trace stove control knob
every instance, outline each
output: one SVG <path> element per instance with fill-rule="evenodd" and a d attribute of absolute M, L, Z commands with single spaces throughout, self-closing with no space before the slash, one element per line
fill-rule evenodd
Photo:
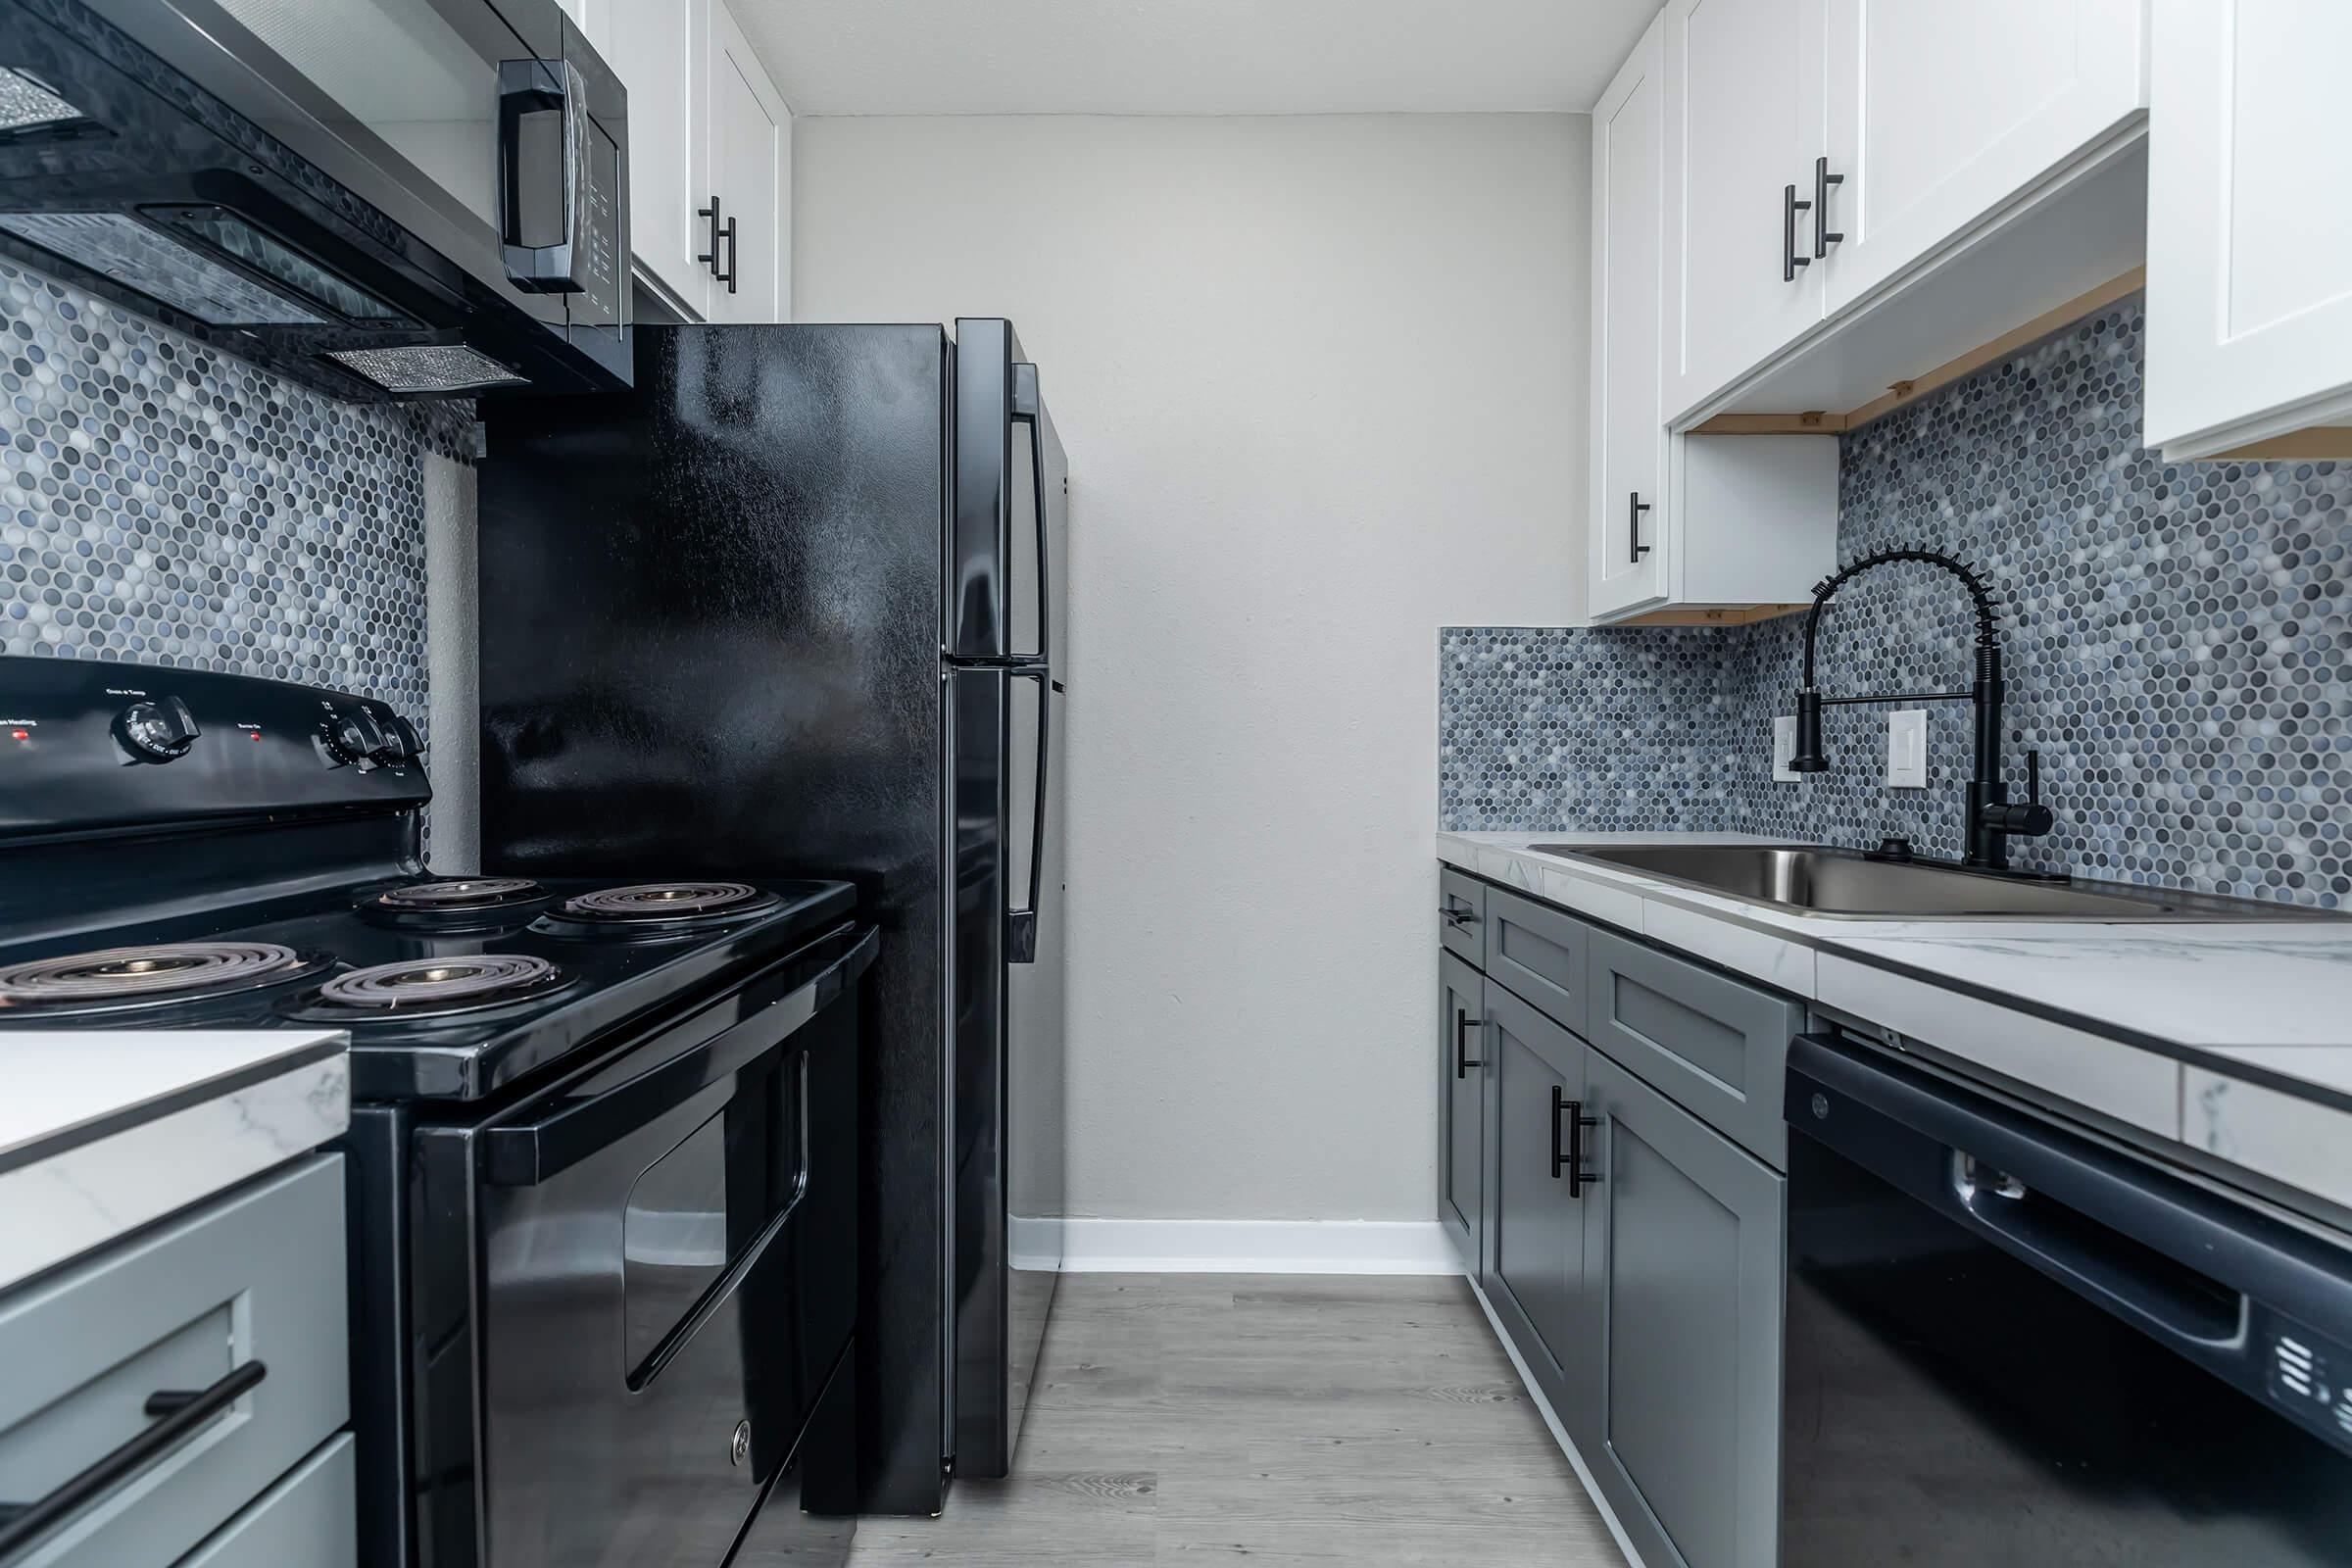
<path fill-rule="evenodd" d="M 120 738 L 137 760 L 167 763 L 186 754 L 201 731 L 185 704 L 180 699 L 169 696 L 134 704 L 120 714 L 115 727 Z"/>
<path fill-rule="evenodd" d="M 377 754 L 386 747 L 385 733 L 366 710 L 354 709 L 333 713 L 326 721 L 321 734 L 321 744 L 332 765 L 355 765 L 362 771 L 371 771 L 378 763 Z"/>
<path fill-rule="evenodd" d="M 424 744 L 419 734 L 407 719 L 392 713 L 382 725 L 383 744 L 370 755 L 374 761 L 384 766 L 395 767 L 420 760 L 424 750 Z"/>

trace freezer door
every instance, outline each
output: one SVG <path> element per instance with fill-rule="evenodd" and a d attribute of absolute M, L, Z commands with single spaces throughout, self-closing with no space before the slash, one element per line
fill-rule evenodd
<path fill-rule="evenodd" d="M 992 318 L 967 318 L 957 321 L 956 464 L 948 557 L 946 652 L 952 660 L 1053 664 L 1061 657 L 1065 575 L 1067 463 L 1045 403 L 1037 366 L 1026 361 L 1009 322 Z"/>

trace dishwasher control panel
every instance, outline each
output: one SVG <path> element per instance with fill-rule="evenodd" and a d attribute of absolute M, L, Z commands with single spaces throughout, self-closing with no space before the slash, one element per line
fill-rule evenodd
<path fill-rule="evenodd" d="M 2352 1452 L 2352 1349 L 2258 1304 L 2251 1325 L 2253 1342 L 2265 1363 L 2264 1387 L 2269 1398 L 2314 1432 L 2348 1452 Z"/>

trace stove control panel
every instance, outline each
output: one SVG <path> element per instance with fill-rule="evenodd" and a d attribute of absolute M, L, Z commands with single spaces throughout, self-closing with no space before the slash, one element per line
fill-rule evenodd
<path fill-rule="evenodd" d="M 412 812 L 430 799 L 416 732 L 382 702 L 340 691 L 212 671 L 74 659 L 0 657 L 0 839 L 315 810 Z"/>

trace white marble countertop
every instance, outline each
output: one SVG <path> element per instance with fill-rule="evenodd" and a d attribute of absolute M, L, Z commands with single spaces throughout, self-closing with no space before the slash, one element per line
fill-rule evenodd
<path fill-rule="evenodd" d="M 1777 843 L 1751 834 L 1440 833 L 1439 859 L 1689 953 L 1789 993 L 1852 1013 L 2020 1083 L 2352 1206 L 2352 920 L 2208 924 L 2108 923 L 2037 920 L 1853 920 L 1772 909 L 1599 863 L 1533 853 L 1533 844 Z"/>
<path fill-rule="evenodd" d="M 340 1137 L 350 1121 L 347 1036 L 335 1030 L 155 1031 L 0 1031 L 0 1290 Z"/>

